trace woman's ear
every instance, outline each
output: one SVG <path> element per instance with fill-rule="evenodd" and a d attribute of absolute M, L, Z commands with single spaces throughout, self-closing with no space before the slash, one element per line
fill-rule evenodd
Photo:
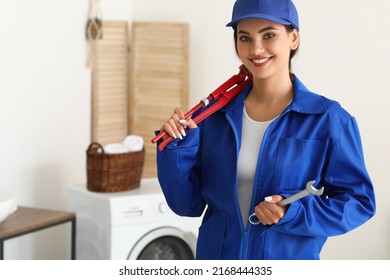
<path fill-rule="evenodd" d="M 291 33 L 291 50 L 295 50 L 299 47 L 300 39 L 300 35 L 298 30 L 296 29 L 294 29 Z"/>

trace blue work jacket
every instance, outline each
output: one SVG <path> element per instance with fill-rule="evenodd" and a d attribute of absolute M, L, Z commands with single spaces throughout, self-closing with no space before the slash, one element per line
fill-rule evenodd
<path fill-rule="evenodd" d="M 294 76 L 294 95 L 293 100 L 283 113 L 270 124 L 264 135 L 260 149 L 255 177 L 250 211 L 267 196 L 278 194 L 284 197 L 288 197 L 304 189 L 308 181 L 316 179 L 316 186 L 324 186 L 324 194 L 320 196 L 307 196 L 291 204 L 284 216 L 277 224 L 270 226 L 248 224 L 248 228 L 244 228 L 237 196 L 237 161 L 240 148 L 244 100 L 253 85 L 250 85 L 231 102 L 199 124 L 198 128 L 187 131 L 187 136 L 182 140 L 175 140 L 161 152 L 157 152 L 158 178 L 167 202 L 172 210 L 180 216 L 200 216 L 204 213 L 203 221 L 199 231 L 196 259 L 319 259 L 321 250 L 328 237 L 343 234 L 361 225 L 373 216 L 376 208 L 373 186 L 365 166 L 360 135 L 356 120 L 336 102 L 310 91 Z"/>

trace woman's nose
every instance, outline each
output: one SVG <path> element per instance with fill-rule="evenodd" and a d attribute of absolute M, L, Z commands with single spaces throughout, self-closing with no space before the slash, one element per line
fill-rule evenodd
<path fill-rule="evenodd" d="M 252 50 L 252 54 L 257 55 L 258 55 L 265 52 L 264 45 L 259 42 L 254 41 L 252 45 L 251 52 Z"/>

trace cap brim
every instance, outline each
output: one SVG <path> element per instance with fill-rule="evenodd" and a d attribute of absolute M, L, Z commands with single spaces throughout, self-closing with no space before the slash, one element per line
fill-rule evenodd
<path fill-rule="evenodd" d="M 238 18 L 233 21 L 230 22 L 225 26 L 230 27 L 234 27 L 236 26 L 238 22 L 245 20 L 252 19 L 261 19 L 266 20 L 284 25 L 292 25 L 298 29 L 298 27 L 294 24 L 288 21 L 278 18 L 269 15 L 261 14 L 251 14 Z"/>

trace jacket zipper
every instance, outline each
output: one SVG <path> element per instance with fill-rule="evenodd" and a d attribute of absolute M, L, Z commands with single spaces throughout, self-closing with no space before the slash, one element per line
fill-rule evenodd
<path fill-rule="evenodd" d="M 258 160 L 259 166 L 257 167 L 255 176 L 252 194 L 251 205 L 251 211 L 253 211 L 255 206 L 256 192 L 256 186 L 255 182 L 257 182 L 259 177 L 261 177 L 260 171 L 263 164 L 264 149 L 263 148 L 264 143 L 266 143 L 269 133 L 269 132 L 274 124 L 280 116 L 272 122 L 267 128 L 263 136 L 263 138 L 260 147 L 259 159 Z M 248 259 L 249 242 L 249 238 L 252 227 L 258 225 L 253 225 L 249 222 L 246 231 L 245 229 L 243 242 L 244 248 L 244 250 L 242 250 L 243 255 L 241 255 L 242 260 L 243 259 Z"/>
<path fill-rule="evenodd" d="M 237 190 L 237 167 L 236 170 L 236 182 L 235 186 L 236 186 L 234 191 L 236 211 L 241 222 L 240 224 L 242 233 L 243 233 L 241 242 L 240 251 L 240 259 L 244 259 L 247 254 L 248 245 L 246 244 L 248 243 L 247 239 L 248 233 L 247 233 L 249 226 L 249 224 L 246 230 L 245 228 L 242 219 L 241 212 L 238 201 Z M 238 158 L 239 151 L 238 149 L 238 145 L 240 141 L 240 139 L 238 139 L 238 134 L 235 126 L 233 121 L 228 113 L 227 112 L 226 116 L 233 130 L 235 137 L 235 139 L 237 144 L 236 157 Z"/>
<path fill-rule="evenodd" d="M 247 227 L 245 230 L 241 215 L 241 211 L 239 208 L 237 193 L 237 188 L 235 188 L 235 193 L 236 209 L 238 213 L 241 220 L 241 227 L 243 234 L 242 241 L 242 245 L 240 251 L 240 260 L 247 260 L 249 256 L 248 257 L 249 243 L 249 238 L 251 231 L 253 225 L 248 222 Z M 267 128 L 264 134 L 260 147 L 260 152 L 259 156 L 260 160 L 260 166 L 257 168 L 255 177 L 253 182 L 255 183 L 259 177 L 259 171 L 262 164 L 263 152 L 262 146 L 266 141 L 268 137 L 269 131 L 276 121 L 288 111 L 289 111 L 289 105 L 281 115 L 274 120 Z M 236 138 L 236 142 L 239 143 L 239 138 L 238 140 L 237 133 L 234 123 L 228 113 L 226 115 L 233 129 Z M 255 195 L 256 191 L 254 183 L 252 194 L 251 209 L 254 209 L 255 199 Z M 236 156 L 238 159 L 238 149 L 237 147 Z M 237 177 L 237 168 L 236 170 L 236 179 Z"/>
<path fill-rule="evenodd" d="M 267 140 L 269 133 L 269 132 L 277 121 L 290 110 L 290 106 L 288 106 L 274 121 L 270 123 L 265 132 L 260 146 L 259 162 L 259 166 L 257 167 L 255 176 L 254 181 L 253 191 L 252 194 L 251 209 L 254 209 L 255 203 L 256 194 L 255 183 L 260 175 L 260 171 L 263 164 L 263 160 L 264 150 L 262 148 L 264 144 Z M 257 226 L 249 223 L 248 224 L 247 228 L 244 232 L 243 242 L 244 248 L 244 249 L 240 251 L 242 252 L 241 259 L 248 259 L 249 239 L 250 233 L 253 226 Z"/>

